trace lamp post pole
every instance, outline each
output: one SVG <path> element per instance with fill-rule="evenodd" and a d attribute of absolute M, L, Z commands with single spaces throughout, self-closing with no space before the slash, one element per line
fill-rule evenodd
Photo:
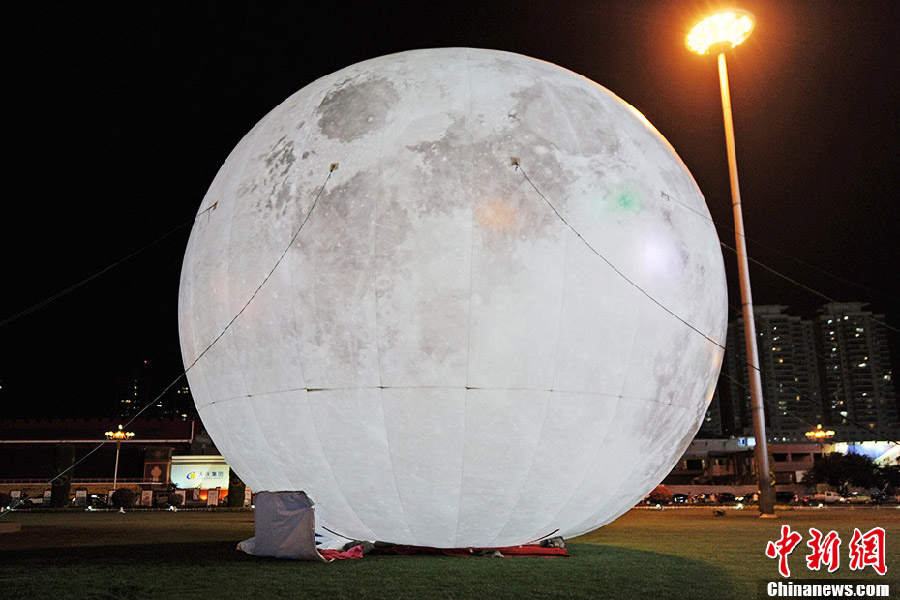
<path fill-rule="evenodd" d="M 736 249 L 737 254 L 751 401 L 754 435 L 756 441 L 755 450 L 758 483 L 760 492 L 759 503 L 761 517 L 774 518 L 774 482 L 771 475 L 766 437 L 765 418 L 753 305 L 750 284 L 747 255 L 736 161 L 733 121 L 725 55 L 723 51 L 718 51 L 718 67 L 734 218 Z M 687 37 L 687 44 L 690 49 L 704 55 L 713 47 L 722 50 L 726 45 L 733 47 L 744 41 L 751 32 L 753 25 L 753 17 L 744 11 L 730 11 L 708 17 L 696 25 Z"/>
<path fill-rule="evenodd" d="M 774 517 L 774 485 L 771 479 L 767 444 L 763 395 L 759 365 L 757 339 L 748 264 L 737 169 L 733 123 L 725 54 L 721 51 L 718 55 L 718 66 L 732 198 L 733 211 L 735 226 L 735 238 L 741 293 L 745 343 L 750 387 L 753 428 L 756 441 L 755 454 L 760 495 L 759 502 L 761 517 Z"/>
<path fill-rule="evenodd" d="M 116 451 L 116 456 L 114 470 L 113 490 L 117 490 L 117 472 L 118 468 L 119 456 L 121 444 L 121 440 L 117 440 Z"/>
<path fill-rule="evenodd" d="M 116 441 L 116 454 L 114 470 L 113 488 L 114 492 L 117 488 L 117 476 L 121 444 L 122 440 L 130 439 L 136 435 L 132 432 L 127 432 L 123 430 L 123 426 L 119 424 L 118 430 L 105 432 L 107 439 Z"/>

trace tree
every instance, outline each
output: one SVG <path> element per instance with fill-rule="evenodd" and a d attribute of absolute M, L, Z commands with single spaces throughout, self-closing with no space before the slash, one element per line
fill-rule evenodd
<path fill-rule="evenodd" d="M 880 483 L 885 490 L 889 488 L 895 490 L 900 489 L 900 465 L 884 465 L 879 468 Z"/>
<path fill-rule="evenodd" d="M 674 495 L 670 488 L 664 485 L 660 484 L 649 494 L 649 498 L 653 503 L 660 504 L 668 504 L 672 502 Z"/>
<path fill-rule="evenodd" d="M 872 459 L 862 455 L 850 454 L 831 453 L 825 455 L 813 465 L 804 478 L 802 483 L 811 484 L 817 484 L 824 483 L 834 488 L 840 493 L 846 495 L 851 486 L 866 488 L 876 487 L 879 482 L 879 472 Z"/>
<path fill-rule="evenodd" d="M 119 488 L 112 495 L 110 501 L 114 507 L 121 508 L 131 507 L 134 504 L 136 496 L 135 492 L 129 488 Z"/>
<path fill-rule="evenodd" d="M 69 444 L 60 444 L 56 446 L 54 465 L 56 476 L 52 483 L 51 492 L 51 507 L 65 507 L 69 505 L 70 496 L 73 477 L 73 468 L 75 460 L 75 449 L 73 445 Z"/>
<path fill-rule="evenodd" d="M 229 479 L 229 492 L 227 498 L 229 508 L 238 508 L 243 507 L 246 487 L 243 481 L 238 476 L 233 469 L 231 469 Z"/>

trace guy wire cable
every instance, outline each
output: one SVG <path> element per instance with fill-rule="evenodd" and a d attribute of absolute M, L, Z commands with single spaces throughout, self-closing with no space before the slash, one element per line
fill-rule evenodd
<path fill-rule="evenodd" d="M 171 235 L 180 229 L 195 221 L 196 217 L 182 223 L 160 237 L 102 269 L 90 276 L 50 296 L 26 309 L 23 310 L 0 321 L 0 328 L 45 306 L 65 295 L 79 288 L 102 275 L 117 266 L 142 253 Z"/>
<path fill-rule="evenodd" d="M 896 297 L 840 277 L 765 245 L 754 239 L 744 235 L 744 239 L 752 242 L 777 254 L 784 256 L 827 275 L 835 279 L 875 293 L 889 299 L 899 300 Z M 832 303 L 841 303 L 836 300 L 817 290 L 799 282 L 756 259 L 748 255 L 748 260 L 777 276 L 803 289 Z M 661 196 L 676 203 L 704 219 L 713 223 L 717 228 L 721 228 L 732 233 L 736 233 L 734 229 L 715 220 L 665 192 L 661 192 Z M 872 319 L 895 333 L 900 333 L 899 329 L 879 319 L 873 315 Z M 735 249 L 726 243 L 720 240 L 720 245 L 732 252 L 736 253 Z"/>
<path fill-rule="evenodd" d="M 822 268 L 785 253 L 765 244 L 754 238 L 744 235 L 744 239 L 771 252 L 787 258 L 836 280 L 879 295 L 887 299 L 894 300 L 900 300 L 900 297 L 890 294 L 842 277 Z M 735 230 L 727 223 L 722 223 L 699 211 L 661 190 L 661 196 L 676 203 L 689 210 L 701 217 L 712 222 L 717 226 L 730 232 L 735 234 Z"/>
<path fill-rule="evenodd" d="M 224 335 L 238 318 L 247 308 L 283 260 L 308 221 L 328 183 L 333 172 L 337 167 L 337 163 L 332 163 L 330 169 L 309 210 L 281 255 L 256 289 L 240 310 L 229 322 L 218 336 L 197 356 L 191 364 L 166 386 L 164 390 L 142 408 L 121 427 L 125 429 L 166 394 L 169 390 L 191 370 L 197 363 Z M 34 493 L 39 494 L 55 481 L 70 471 L 112 440 L 105 440 L 92 449 L 83 457 L 45 483 L 45 484 Z M 0 511 L 0 519 L 26 500 L 20 498 L 10 506 Z M 209 208 L 202 212 L 208 212 Z"/>
<path fill-rule="evenodd" d="M 660 302 L 626 276 L 597 250 L 587 242 L 583 236 L 569 223 L 564 218 L 528 176 L 517 160 L 513 165 L 516 170 L 521 170 L 525 179 L 557 216 L 592 252 L 599 257 L 623 279 L 641 292 L 648 298 L 678 320 L 716 346 L 727 352 L 727 348 L 722 344 L 713 340 Z M 873 433 L 892 442 L 888 436 L 879 433 L 853 420 L 841 417 L 854 425 L 868 432 Z M 763 373 L 760 368 L 747 361 L 746 365 L 757 371 L 763 376 L 770 378 L 772 377 Z M 794 388 L 787 387 L 798 395 L 806 396 Z M 822 404 L 827 409 L 837 412 L 830 408 Z"/>

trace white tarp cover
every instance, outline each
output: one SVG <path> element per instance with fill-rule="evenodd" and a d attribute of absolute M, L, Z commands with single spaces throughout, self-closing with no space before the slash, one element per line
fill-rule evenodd
<path fill-rule="evenodd" d="M 315 546 L 315 520 L 313 502 L 303 491 L 291 492 L 259 492 L 255 498 L 255 536 L 239 544 L 238 549 L 253 555 L 308 560 L 324 561 Z"/>

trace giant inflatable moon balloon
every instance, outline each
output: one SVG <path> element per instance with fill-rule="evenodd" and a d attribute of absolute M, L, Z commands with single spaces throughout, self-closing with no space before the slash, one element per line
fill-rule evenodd
<path fill-rule="evenodd" d="M 670 471 L 699 427 L 721 366 L 727 305 L 722 253 L 703 196 L 671 146 L 636 110 L 598 84 L 555 65 L 511 53 L 471 49 L 435 49 L 404 52 L 359 63 L 310 83 L 264 117 L 240 142 L 223 164 L 200 207 L 184 260 L 179 299 L 181 346 L 196 407 L 217 448 L 248 486 L 257 491 L 304 490 L 317 502 L 317 521 L 344 537 L 437 547 L 494 547 L 527 543 L 550 535 L 573 536 L 608 523 L 634 505 Z"/>

